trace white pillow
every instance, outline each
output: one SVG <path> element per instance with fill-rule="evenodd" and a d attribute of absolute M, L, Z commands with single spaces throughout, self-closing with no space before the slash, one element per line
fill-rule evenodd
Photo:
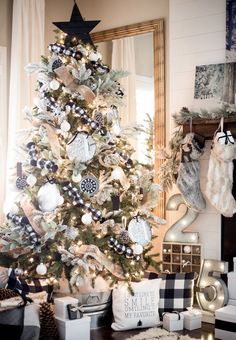
<path fill-rule="evenodd" d="M 134 292 L 134 295 L 131 295 L 126 283 L 119 283 L 117 287 L 113 289 L 112 298 L 112 307 L 113 311 L 114 321 L 111 326 L 113 330 L 119 331 L 122 330 L 127 330 L 137 328 L 141 328 L 152 327 L 157 326 L 160 322 L 158 309 L 159 299 L 159 291 L 160 287 L 161 279 L 155 279 L 153 280 L 146 280 L 136 283 L 131 283 L 132 288 Z"/>

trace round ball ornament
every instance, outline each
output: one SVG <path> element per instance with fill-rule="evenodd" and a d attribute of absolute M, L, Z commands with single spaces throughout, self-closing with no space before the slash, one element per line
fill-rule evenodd
<path fill-rule="evenodd" d="M 89 194 L 87 195 L 91 196 L 95 195 L 98 191 L 99 187 L 99 183 L 96 177 L 92 176 L 84 176 L 80 182 L 80 190 L 84 193 Z"/>
<path fill-rule="evenodd" d="M 68 121 L 64 120 L 63 121 L 60 126 L 60 129 L 64 132 L 68 132 L 70 130 L 71 126 Z"/>
<path fill-rule="evenodd" d="M 52 72 L 53 71 L 62 66 L 63 64 L 62 60 L 60 59 L 62 58 L 57 57 L 56 58 L 52 58 L 50 64 L 49 63 L 49 68 Z"/>
<path fill-rule="evenodd" d="M 39 190 L 37 194 L 37 198 L 40 210 L 44 212 L 51 212 L 55 210 L 59 205 L 63 204 L 64 200 L 64 199 L 60 194 L 58 187 L 55 183 L 48 182 L 42 186 Z"/>
<path fill-rule="evenodd" d="M 45 275 L 47 272 L 47 268 L 45 264 L 41 263 L 36 267 L 36 271 L 38 275 Z"/>
<path fill-rule="evenodd" d="M 91 52 L 88 58 L 89 60 L 93 62 L 97 62 L 97 61 L 102 59 L 102 57 L 100 53 L 96 51 L 92 51 L 94 52 Z"/>
<path fill-rule="evenodd" d="M 50 83 L 49 85 L 52 90 L 58 90 L 58 89 L 60 86 L 60 84 L 57 80 L 53 79 Z"/>
<path fill-rule="evenodd" d="M 81 220 L 83 224 L 87 225 L 91 224 L 93 219 L 92 218 L 91 213 L 87 213 L 83 215 L 82 214 Z"/>
<path fill-rule="evenodd" d="M 152 236 L 152 233 L 151 228 L 148 222 L 144 219 L 138 216 L 137 216 L 130 221 L 128 227 L 129 236 L 131 240 L 133 242 L 143 246 L 147 245 L 151 240 Z"/>
<path fill-rule="evenodd" d="M 69 158 L 71 161 L 75 161 L 79 163 L 85 163 L 92 159 L 96 151 L 96 145 L 95 141 L 91 136 L 84 132 L 77 132 L 69 142 L 67 146 L 67 154 Z"/>
<path fill-rule="evenodd" d="M 77 174 L 73 173 L 72 177 L 72 181 L 76 183 L 79 183 L 81 181 L 82 177 L 80 173 Z"/>
<path fill-rule="evenodd" d="M 143 253 L 143 246 L 141 244 L 137 244 L 137 243 L 133 245 L 132 248 L 135 255 L 139 255 Z"/>
<path fill-rule="evenodd" d="M 189 245 L 185 245 L 187 246 L 184 246 L 183 251 L 184 249 L 184 253 L 189 254 L 191 253 L 191 247 Z"/>
<path fill-rule="evenodd" d="M 37 182 L 37 178 L 32 174 L 31 174 L 27 177 L 27 181 L 26 179 L 28 185 L 31 187 L 33 187 L 36 183 Z"/>

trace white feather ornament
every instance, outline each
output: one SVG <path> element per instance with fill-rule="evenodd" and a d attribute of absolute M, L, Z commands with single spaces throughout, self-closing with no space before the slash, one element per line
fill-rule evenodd
<path fill-rule="evenodd" d="M 37 198 L 40 210 L 44 212 L 51 212 L 55 210 L 59 205 L 63 204 L 64 200 L 62 196 L 60 194 L 57 184 L 48 182 L 42 186 L 39 190 L 37 196 Z"/>

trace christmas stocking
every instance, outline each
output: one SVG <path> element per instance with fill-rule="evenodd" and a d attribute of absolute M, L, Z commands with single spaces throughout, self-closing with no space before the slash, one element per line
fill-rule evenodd
<path fill-rule="evenodd" d="M 193 209 L 197 211 L 203 210 L 205 208 L 206 204 L 200 189 L 199 170 L 199 158 L 203 152 L 204 143 L 204 139 L 200 136 L 193 133 L 188 133 L 182 143 L 181 150 L 181 161 L 177 181 L 177 185 L 185 200 L 187 205 Z"/>
<path fill-rule="evenodd" d="M 223 132 L 217 133 L 213 140 L 213 144 L 210 156 L 208 172 L 207 179 L 206 191 L 206 195 L 213 206 L 223 215 L 227 217 L 232 217 L 236 210 L 236 202 L 232 194 L 233 180 L 233 161 L 236 157 L 236 146 L 233 141 L 228 138 L 223 139 L 219 136 Z"/>

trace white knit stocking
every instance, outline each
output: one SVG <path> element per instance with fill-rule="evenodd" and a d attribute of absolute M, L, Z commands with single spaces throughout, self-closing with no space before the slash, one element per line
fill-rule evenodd
<path fill-rule="evenodd" d="M 206 192 L 205 192 L 211 204 L 223 215 L 227 217 L 232 217 L 236 210 L 236 202 L 232 194 L 233 180 L 233 161 L 236 157 L 236 144 L 220 144 L 220 143 L 215 136 L 213 145 L 210 156 L 208 172 L 207 179 Z"/>

